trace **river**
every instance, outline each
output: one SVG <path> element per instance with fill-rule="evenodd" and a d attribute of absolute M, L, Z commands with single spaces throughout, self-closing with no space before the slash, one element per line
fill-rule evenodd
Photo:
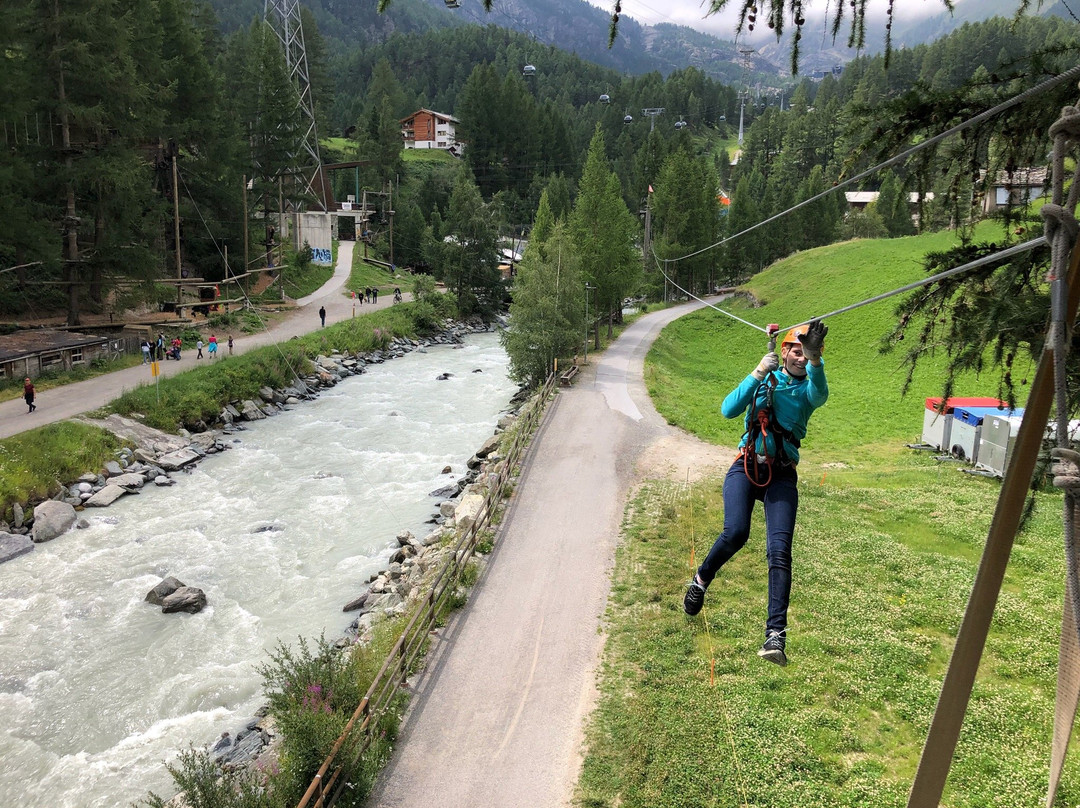
<path fill-rule="evenodd" d="M 516 388 L 507 375 L 508 361 L 494 333 L 471 337 L 465 348 L 434 347 L 368 369 L 307 402 L 228 437 L 234 448 L 205 460 L 173 486 L 126 497 L 107 509 L 85 511 L 91 527 L 71 532 L 0 568 L 0 806 L 53 808 L 128 805 L 151 789 L 166 795 L 174 790 L 162 763 L 193 742 L 198 747 L 240 727 L 263 702 L 256 667 L 279 641 L 340 635 L 354 616 L 340 612 L 370 574 L 383 568 L 402 528 L 425 536 L 437 502 L 428 493 L 448 482 L 441 468 L 451 464 L 455 478 L 465 472 L 465 462 L 489 435 Z M 210 605 L 198 615 L 165 615 L 142 599 L 164 574 L 205 590 Z M 448 381 L 435 380 L 443 371 L 454 374 Z"/>

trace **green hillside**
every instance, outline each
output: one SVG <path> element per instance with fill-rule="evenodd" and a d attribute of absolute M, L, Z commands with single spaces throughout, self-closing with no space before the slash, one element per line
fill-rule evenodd
<path fill-rule="evenodd" d="M 758 660 L 766 613 L 767 587 L 763 518 L 758 508 L 748 546 L 725 566 L 708 591 L 702 616 L 687 618 L 681 609 L 685 584 L 723 526 L 722 479 L 647 482 L 631 503 L 613 575 L 598 705 L 591 719 L 576 804 L 593 808 L 685 808 L 689 806 L 768 806 L 772 808 L 902 808 L 905 804 L 986 538 L 1000 482 L 961 474 L 957 467 L 901 447 L 920 434 L 924 396 L 940 392 L 940 359 L 921 369 L 906 400 L 898 394 L 903 377 L 895 358 L 878 355 L 879 338 L 891 327 L 892 303 L 886 301 L 831 319 L 825 354 L 831 396 L 813 418 L 802 453 L 786 669 Z M 1045 804 L 1063 590 L 1060 495 L 1038 494 L 1036 514 L 1016 541 L 941 805 L 953 808 L 1010 808 Z M 667 326 L 647 358 L 646 370 L 653 399 L 669 420 L 714 442 L 733 447 L 742 432 L 741 420 L 724 422 L 718 411 L 721 398 L 755 365 L 766 346 L 762 334 L 707 309 Z M 948 233 L 907 239 L 849 242 L 792 256 L 755 277 L 748 287 L 765 305 L 737 312 L 751 322 L 791 324 L 918 279 L 920 254 L 947 245 Z M 1055 806 L 1080 803 L 1080 760 L 1073 751 Z M 958 384 L 964 394 L 994 394 L 993 377 Z"/>
<path fill-rule="evenodd" d="M 815 414 L 803 454 L 804 460 L 839 459 L 916 440 L 921 432 L 925 397 L 942 393 L 944 358 L 939 356 L 919 366 L 907 397 L 900 396 L 906 374 L 899 353 L 880 355 L 881 338 L 893 328 L 896 298 L 852 311 L 828 321 L 829 331 L 824 359 L 830 385 L 829 405 Z M 945 232 L 905 238 L 852 241 L 795 254 L 759 274 L 745 287 L 762 306 L 751 309 L 742 301 L 731 304 L 733 313 L 763 327 L 774 321 L 784 327 L 888 291 L 923 277 L 919 258 L 928 251 L 946 249 L 956 241 L 952 233 Z M 744 429 L 741 419 L 727 421 L 719 416 L 719 402 L 756 364 L 768 345 L 764 335 L 710 308 L 677 320 L 662 333 L 646 360 L 646 381 L 658 410 L 670 422 L 713 442 L 735 446 Z M 960 395 L 997 395 L 997 379 L 986 375 L 982 378 L 970 377 L 956 387 Z"/>

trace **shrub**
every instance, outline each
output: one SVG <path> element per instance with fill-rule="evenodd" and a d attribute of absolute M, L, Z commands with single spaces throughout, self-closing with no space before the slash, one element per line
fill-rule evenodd
<path fill-rule="evenodd" d="M 427 333 L 434 331 L 438 328 L 442 320 L 436 307 L 432 301 L 428 300 L 423 300 L 413 303 L 409 310 L 414 324 L 418 332 Z"/>
<path fill-rule="evenodd" d="M 180 753 L 177 764 L 165 764 L 178 790 L 185 794 L 185 804 L 191 808 L 278 808 L 283 804 L 264 788 L 259 776 L 250 770 L 222 769 L 205 751 L 190 749 Z M 135 804 L 152 808 L 164 808 L 169 802 L 151 791 L 147 797 Z"/>
<path fill-rule="evenodd" d="M 301 797 L 364 694 L 353 654 L 334 647 L 321 636 L 312 647 L 302 637 L 294 649 L 281 644 L 270 654 L 270 661 L 259 669 L 269 701 L 270 711 L 281 731 L 280 778 L 276 786 L 286 801 L 294 803 Z"/>

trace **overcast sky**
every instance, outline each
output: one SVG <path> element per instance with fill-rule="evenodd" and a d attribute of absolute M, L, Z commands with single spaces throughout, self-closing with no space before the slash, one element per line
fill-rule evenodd
<path fill-rule="evenodd" d="M 703 3 L 698 0 L 622 0 L 622 13 L 645 24 L 665 22 L 683 25 L 729 40 L 734 40 L 740 0 L 728 0 L 726 9 L 718 14 L 707 16 L 708 0 Z M 900 19 L 930 18 L 947 11 L 942 0 L 898 0 L 895 4 L 895 16 Z M 835 8 L 835 0 L 804 0 L 804 12 L 807 18 L 806 31 L 815 25 L 824 26 L 823 18 L 826 8 Z M 759 43 L 771 37 L 775 38 L 766 25 L 761 24 L 752 35 L 743 35 L 749 41 Z M 888 0 L 869 0 L 869 14 L 884 18 Z M 602 0 L 588 0 L 593 4 L 610 11 L 615 3 Z M 979 0 L 955 0 L 955 5 L 977 2 Z M 758 8 L 763 12 L 768 0 L 762 0 Z M 868 40 L 873 31 L 868 28 Z M 846 27 L 841 28 L 846 33 Z"/>

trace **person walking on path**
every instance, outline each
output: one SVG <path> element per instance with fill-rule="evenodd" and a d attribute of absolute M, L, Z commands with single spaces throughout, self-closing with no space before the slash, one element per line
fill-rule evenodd
<path fill-rule="evenodd" d="M 378 294 L 379 292 L 378 287 L 372 287 L 372 302 L 377 304 L 378 300 Z"/>
<path fill-rule="evenodd" d="M 197 349 L 197 359 L 203 359 L 203 342 L 201 336 L 197 341 L 196 345 Z"/>
<path fill-rule="evenodd" d="M 229 334 L 227 343 L 228 347 L 228 351 L 229 355 L 233 355 L 234 343 L 233 335 Z"/>
<path fill-rule="evenodd" d="M 156 350 L 157 354 L 156 357 L 158 361 L 164 361 L 165 357 L 165 339 L 163 333 L 159 333 L 156 344 Z"/>
<path fill-rule="evenodd" d="M 322 327 L 325 327 L 326 315 L 326 311 L 324 306 L 321 306 L 319 310 L 319 314 Z"/>
<path fill-rule="evenodd" d="M 151 347 L 149 341 L 145 340 L 141 340 L 142 364 L 148 364 L 151 360 Z"/>
<path fill-rule="evenodd" d="M 23 396 L 25 401 L 28 406 L 28 414 L 33 412 L 37 407 L 34 403 L 35 397 L 35 388 L 30 378 L 26 376 L 24 383 L 24 391 Z"/>
<path fill-rule="evenodd" d="M 722 402 L 721 413 L 728 419 L 745 412 L 746 431 L 739 445 L 739 454 L 727 473 L 723 484 L 724 528 L 690 582 L 684 597 L 684 611 L 692 617 L 702 610 L 706 590 L 722 566 L 743 547 L 749 538 L 751 517 L 756 499 L 763 502 L 766 525 L 766 552 L 768 568 L 768 611 L 765 640 L 757 656 L 781 666 L 787 665 L 786 648 L 787 615 L 791 585 L 791 548 L 798 504 L 797 475 L 800 442 L 806 435 L 809 416 L 829 398 L 822 357 L 823 343 L 828 330 L 819 320 L 790 330 L 782 342 L 780 357 L 770 350 L 756 367 Z"/>
<path fill-rule="evenodd" d="M 210 359 L 216 359 L 218 344 L 216 336 L 212 333 L 209 338 L 208 343 L 208 350 Z"/>

